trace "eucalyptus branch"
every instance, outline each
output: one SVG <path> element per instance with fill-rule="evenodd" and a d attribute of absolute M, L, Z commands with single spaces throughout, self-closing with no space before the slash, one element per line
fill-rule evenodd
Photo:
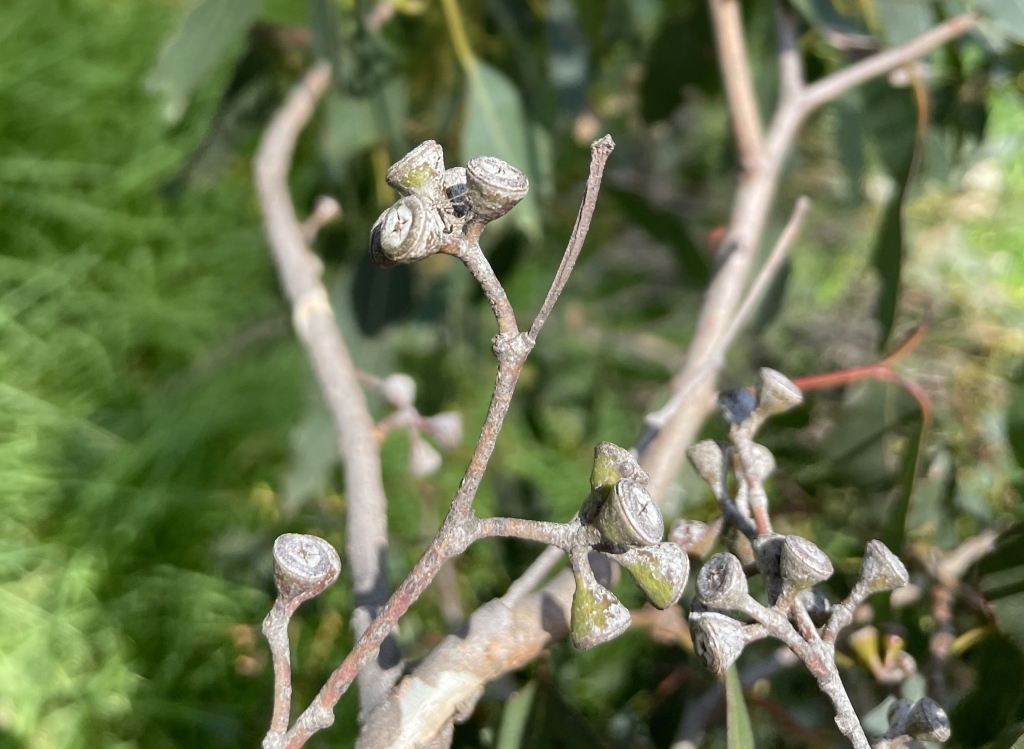
<path fill-rule="evenodd" d="M 389 595 L 385 565 L 381 565 L 387 554 L 387 507 L 373 422 L 358 382 L 358 376 L 340 332 L 325 289 L 321 281 L 322 263 L 307 245 L 321 226 L 340 215 L 340 206 L 331 199 L 321 199 L 307 223 L 301 225 L 294 210 L 288 185 L 288 176 L 297 138 L 311 117 L 317 103 L 330 85 L 330 66 L 322 62 L 312 66 L 268 124 L 254 161 L 254 174 L 270 248 L 283 287 L 293 311 L 293 325 L 313 367 L 338 436 L 340 452 L 345 466 L 345 489 L 348 497 L 346 557 L 350 566 L 357 609 L 351 624 L 358 637 Z M 391 643 L 387 663 L 373 662 L 360 676 L 360 705 L 366 713 L 399 679 L 402 668 L 396 645 Z"/>
<path fill-rule="evenodd" d="M 716 42 L 720 69 L 731 116 L 738 149 L 744 169 L 753 169 L 763 153 L 763 130 L 747 54 L 743 21 L 739 0 L 708 0 Z"/>

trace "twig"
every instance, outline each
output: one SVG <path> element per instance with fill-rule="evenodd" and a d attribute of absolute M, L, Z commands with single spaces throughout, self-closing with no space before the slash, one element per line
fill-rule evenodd
<path fill-rule="evenodd" d="M 293 325 L 309 357 L 338 435 L 340 452 L 345 464 L 345 488 L 348 498 L 346 555 L 351 572 L 357 608 L 351 623 L 358 637 L 388 596 L 387 569 L 382 563 L 387 554 L 387 517 L 379 454 L 373 430 L 373 422 L 358 382 L 356 371 L 345 345 L 320 276 L 322 265 L 309 249 L 292 202 L 287 180 L 297 139 L 329 85 L 331 74 L 329 64 L 322 62 L 312 66 L 268 124 L 254 161 L 254 174 L 270 248 L 282 284 L 293 311 Z M 365 714 L 395 684 L 402 671 L 396 645 L 386 666 L 376 661 L 361 672 L 359 686 L 361 708 Z"/>
<path fill-rule="evenodd" d="M 553 282 L 542 312 L 527 334 L 508 329 L 510 308 L 500 283 L 481 283 L 491 302 L 499 325 L 499 334 L 494 338 L 493 349 L 498 362 L 498 370 L 491 402 L 474 452 L 447 516 L 434 540 L 340 665 L 331 675 L 309 707 L 301 714 L 286 736 L 286 749 L 298 749 L 317 731 L 330 726 L 334 721 L 333 709 L 362 667 L 374 657 L 380 645 L 412 603 L 419 598 L 446 561 L 463 553 L 474 541 L 496 530 L 499 524 L 505 523 L 504 531 L 520 533 L 549 544 L 555 537 L 540 532 L 543 525 L 505 519 L 478 520 L 473 513 L 472 504 L 493 451 L 524 363 L 533 347 L 536 335 L 562 290 L 589 228 L 604 166 L 614 146 L 609 136 L 592 145 L 591 177 L 588 190 L 559 273 Z M 486 260 L 478 250 L 478 233 L 470 233 L 455 253 L 468 265 L 477 265 L 474 275 L 487 281 L 489 277 L 484 268 Z"/>
<path fill-rule="evenodd" d="M 906 44 L 872 56 L 801 88 L 799 94 L 786 101 L 779 102 L 754 170 L 748 169 L 741 173 L 730 224 L 722 244 L 723 263 L 708 289 L 683 370 L 674 378 L 673 390 L 677 390 L 697 375 L 732 321 L 771 207 L 783 164 L 803 123 L 814 111 L 854 87 L 903 65 L 968 31 L 977 23 L 977 15 L 968 13 L 953 17 Z M 706 376 L 655 437 L 645 455 L 644 466 L 651 475 L 650 493 L 657 499 L 664 497 L 683 462 L 686 448 L 711 408 L 716 368 L 711 376 Z M 741 62 L 730 60 L 722 68 L 736 70 Z"/>
<path fill-rule="evenodd" d="M 786 106 L 801 94 L 804 84 L 804 76 L 803 63 L 796 32 L 796 22 L 792 8 L 787 0 L 776 0 L 775 8 L 779 65 L 779 80 L 780 84 L 779 103 L 780 108 Z"/>
<path fill-rule="evenodd" d="M 739 152 L 744 169 L 753 169 L 762 155 L 763 130 L 747 55 L 742 15 L 738 0 L 708 0 L 715 33 L 719 63 Z"/>

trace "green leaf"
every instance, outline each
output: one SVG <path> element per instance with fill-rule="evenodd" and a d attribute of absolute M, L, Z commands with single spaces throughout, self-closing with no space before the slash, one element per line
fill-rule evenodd
<path fill-rule="evenodd" d="M 979 642 L 965 654 L 965 662 L 973 668 L 975 674 L 974 689 L 959 701 L 950 712 L 952 732 L 958 747 L 980 747 L 997 738 L 1003 727 L 1017 716 L 1024 694 L 1024 654 L 1002 634 L 994 633 Z"/>
<path fill-rule="evenodd" d="M 734 664 L 727 670 L 725 679 L 727 716 L 727 749 L 753 749 L 755 745 L 751 722 L 738 674 L 737 668 Z"/>
<path fill-rule="evenodd" d="M 520 94 L 511 81 L 500 71 L 481 61 L 476 61 L 468 72 L 468 90 L 466 100 L 465 121 L 462 136 L 462 155 L 466 162 L 476 157 L 486 155 L 500 158 L 524 172 L 533 184 L 541 184 L 538 172 L 531 159 L 531 130 L 526 118 Z M 541 234 L 541 219 L 537 191 L 533 188 L 525 199 L 505 218 L 499 219 L 498 224 L 512 223 L 533 241 L 539 239 Z"/>
<path fill-rule="evenodd" d="M 263 0 L 201 0 L 186 15 L 179 30 L 163 47 L 156 64 L 146 81 L 147 89 L 164 97 L 163 116 L 168 123 L 175 124 L 183 118 L 193 94 L 240 40 L 255 20 L 262 7 Z"/>
<path fill-rule="evenodd" d="M 536 690 L 536 682 L 532 681 L 512 695 L 506 702 L 496 743 L 496 749 L 518 749 L 523 744 Z"/>
<path fill-rule="evenodd" d="M 996 27 L 1016 42 L 1024 42 L 1024 0 L 978 0 L 976 8 L 989 17 L 995 23 Z"/>
<path fill-rule="evenodd" d="M 873 0 L 874 12 L 885 40 L 890 46 L 900 45 L 919 36 L 931 28 L 935 22 L 933 0 Z"/>
<path fill-rule="evenodd" d="M 615 188 L 606 188 L 610 194 L 614 196 L 629 219 L 642 227 L 655 239 L 673 249 L 687 280 L 691 285 L 703 288 L 708 284 L 712 272 L 710 260 L 693 241 L 685 224 L 677 215 L 654 205 L 642 196 L 628 191 Z"/>
<path fill-rule="evenodd" d="M 326 158 L 334 165 L 342 165 L 374 144 L 389 138 L 391 122 L 405 122 L 408 103 L 408 88 L 405 79 L 396 77 L 386 83 L 382 89 L 380 100 L 383 104 L 383 112 L 372 97 L 354 97 L 331 92 L 326 99 L 324 127 L 321 133 L 321 149 Z"/>
<path fill-rule="evenodd" d="M 991 606 L 997 623 L 1002 631 L 1020 647 L 1024 648 L 1024 523 L 1019 523 L 1001 534 L 993 550 L 977 566 L 978 581 L 982 593 Z"/>
<path fill-rule="evenodd" d="M 890 512 L 884 535 L 885 544 L 891 549 L 903 549 L 907 521 L 918 473 L 920 450 L 924 431 L 920 418 L 915 423 L 910 426 L 911 432 L 902 459 L 902 466 L 900 480 L 900 492 L 894 505 Z"/>

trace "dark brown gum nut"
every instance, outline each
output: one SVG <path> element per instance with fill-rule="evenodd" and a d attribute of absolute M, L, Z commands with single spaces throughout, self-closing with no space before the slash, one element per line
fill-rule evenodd
<path fill-rule="evenodd" d="M 443 187 L 445 196 L 449 203 L 451 215 L 457 219 L 465 219 L 470 212 L 467 183 L 467 173 L 465 167 L 454 167 L 445 171 L 443 179 Z"/>
<path fill-rule="evenodd" d="M 729 616 L 715 612 L 695 612 L 690 614 L 689 625 L 695 652 L 711 673 L 721 674 L 734 664 L 744 649 L 743 624 Z"/>
<path fill-rule="evenodd" d="M 579 649 L 589 649 L 621 635 L 630 625 L 631 617 L 627 608 L 609 591 L 598 583 L 590 567 L 585 554 L 572 559 L 576 587 L 570 611 L 570 633 L 573 644 Z"/>
<path fill-rule="evenodd" d="M 625 568 L 647 599 L 654 607 L 663 610 L 677 603 L 684 590 L 689 575 L 689 560 L 685 552 L 673 542 L 665 542 L 654 546 L 631 549 L 612 558 Z"/>
<path fill-rule="evenodd" d="M 781 557 L 785 537 L 779 534 L 761 534 L 754 539 L 752 543 L 756 565 L 765 582 L 769 604 L 774 606 L 782 592 Z"/>
<path fill-rule="evenodd" d="M 868 543 L 860 570 L 860 580 L 872 593 L 898 589 L 909 583 L 909 575 L 903 563 L 881 541 L 873 540 Z"/>
<path fill-rule="evenodd" d="M 948 717 L 944 710 L 931 698 L 924 697 L 911 708 L 904 721 L 904 732 L 919 741 L 941 743 L 949 740 L 951 729 Z"/>
<path fill-rule="evenodd" d="M 817 626 L 823 626 L 827 624 L 832 612 L 832 604 L 820 590 L 814 588 L 810 588 L 800 592 L 797 597 L 806 610 L 812 621 Z"/>
<path fill-rule="evenodd" d="M 650 546 L 660 543 L 663 539 L 665 530 L 663 517 L 655 502 L 645 487 L 640 483 L 631 479 L 623 479 L 616 484 L 601 507 L 595 522 L 605 540 L 614 545 L 631 547 Z"/>
<path fill-rule="evenodd" d="M 601 442 L 596 445 L 594 460 L 591 477 L 591 489 L 604 495 L 611 490 L 618 481 L 628 478 L 646 486 L 649 481 L 649 476 L 640 466 L 637 460 L 629 451 L 610 442 Z"/>
<path fill-rule="evenodd" d="M 527 195 L 529 188 L 528 178 L 521 171 L 504 161 L 495 157 L 481 156 L 470 161 L 467 165 L 467 188 L 473 219 L 482 222 L 492 221 L 506 214 Z"/>
<path fill-rule="evenodd" d="M 340 557 L 335 549 L 325 540 L 315 536 L 298 534 L 283 534 L 276 539 L 273 548 L 273 556 L 275 564 L 275 580 L 280 596 L 284 599 L 291 602 L 307 600 L 317 595 L 332 584 L 338 577 L 341 567 Z"/>
<path fill-rule="evenodd" d="M 724 452 L 718 442 L 708 438 L 693 445 L 687 451 L 687 456 L 700 477 L 714 489 L 719 486 L 724 475 L 726 464 Z"/>
<path fill-rule="evenodd" d="M 749 597 L 747 581 L 739 559 L 728 553 L 719 553 L 714 555 L 705 563 L 697 577 L 696 586 L 697 597 L 702 603 L 711 608 L 736 609 L 743 607 Z"/>
<path fill-rule="evenodd" d="M 416 195 L 410 195 L 400 199 L 380 216 L 374 226 L 371 235 L 371 260 L 378 266 L 385 267 L 414 262 L 437 252 L 440 246 L 441 235 L 444 227 L 440 217 L 427 201 Z"/>
<path fill-rule="evenodd" d="M 764 417 L 785 412 L 803 403 L 803 395 L 799 388 L 787 377 L 774 369 L 763 368 L 759 369 L 758 409 Z"/>
<path fill-rule="evenodd" d="M 387 183 L 403 196 L 417 194 L 434 201 L 443 194 L 444 167 L 443 150 L 439 144 L 432 140 L 423 142 L 390 168 L 385 178 Z"/>
<path fill-rule="evenodd" d="M 824 552 L 811 541 L 796 535 L 785 536 L 780 561 L 780 571 L 784 584 L 796 592 L 809 588 L 830 578 L 834 572 L 832 562 Z"/>

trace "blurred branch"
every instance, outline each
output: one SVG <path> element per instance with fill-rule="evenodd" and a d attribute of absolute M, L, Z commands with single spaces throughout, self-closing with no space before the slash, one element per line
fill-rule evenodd
<path fill-rule="evenodd" d="M 720 69 L 741 162 L 745 170 L 754 169 L 763 152 L 763 130 L 746 49 L 744 28 L 739 0 L 708 0 L 715 35 Z"/>
<path fill-rule="evenodd" d="M 345 488 L 347 497 L 347 537 L 346 556 L 350 567 L 357 609 L 351 621 L 356 636 L 360 635 L 388 596 L 386 559 L 387 551 L 387 526 L 386 503 L 374 426 L 351 359 L 340 332 L 325 289 L 319 277 L 323 267 L 306 242 L 324 220 L 339 211 L 329 204 L 303 225 L 296 216 L 288 185 L 288 175 L 297 139 L 329 85 L 331 74 L 329 64 L 321 62 L 310 68 L 267 126 L 254 161 L 254 174 L 269 245 L 283 288 L 292 308 L 294 328 L 310 360 L 333 421 L 345 467 Z M 360 673 L 359 689 L 361 709 L 366 713 L 397 682 L 402 670 L 396 644 L 391 643 L 387 660 L 372 663 Z"/>
<path fill-rule="evenodd" d="M 977 16 L 967 13 L 950 19 L 900 47 L 873 55 L 802 88 L 795 94 L 789 89 L 789 98 L 780 100 L 754 169 L 745 164 L 739 180 L 731 220 L 720 250 L 721 264 L 707 291 L 684 367 L 673 380 L 672 391 L 693 386 L 692 396 L 684 401 L 652 442 L 644 457 L 644 466 L 652 476 L 650 491 L 657 500 L 664 497 L 683 463 L 685 451 L 711 408 L 714 383 L 720 366 L 714 366 L 710 375 L 700 378 L 701 371 L 717 350 L 739 307 L 742 293 L 772 205 L 783 165 L 804 121 L 816 110 L 852 88 L 901 66 L 961 35 L 976 24 Z M 741 61 L 729 61 L 728 69 L 741 68 Z M 783 58 L 792 51 L 785 45 L 780 45 Z M 699 386 L 688 385 L 693 379 L 702 379 Z M 783 59 L 779 65 L 794 67 Z"/>

